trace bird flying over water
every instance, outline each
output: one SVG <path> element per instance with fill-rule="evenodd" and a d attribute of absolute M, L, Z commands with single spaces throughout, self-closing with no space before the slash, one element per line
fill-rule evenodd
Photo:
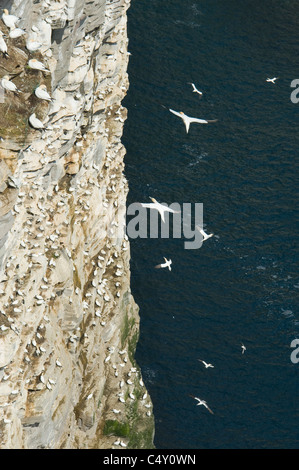
<path fill-rule="evenodd" d="M 189 84 L 191 84 L 193 88 L 193 92 L 199 94 L 201 97 L 203 93 L 197 89 L 194 83 L 190 83 L 189 81 Z"/>
<path fill-rule="evenodd" d="M 165 263 L 160 264 L 155 266 L 155 268 L 164 268 L 168 267 L 169 271 L 171 271 L 171 267 L 170 265 L 172 264 L 172 260 L 170 260 L 172 259 L 168 260 L 164 257 L 163 256 Z"/>
<path fill-rule="evenodd" d="M 205 241 L 209 238 L 213 236 L 214 234 L 212 233 L 208 235 L 200 226 L 196 226 L 196 227 L 202 235 L 203 237 L 203 241 Z"/>
<path fill-rule="evenodd" d="M 242 354 L 244 354 L 246 350 L 246 346 L 245 348 L 244 344 L 241 344 L 242 352 Z"/>
<path fill-rule="evenodd" d="M 168 207 L 161 204 L 155 199 L 150 197 L 150 199 L 154 202 L 152 203 L 141 203 L 141 206 L 146 208 L 155 209 L 160 213 L 162 221 L 165 222 L 165 215 L 164 217 L 165 212 L 178 213 L 180 212 L 178 211 L 176 211 Z"/>
<path fill-rule="evenodd" d="M 217 120 L 207 120 L 196 118 L 190 117 L 183 113 L 182 111 L 180 112 L 175 111 L 171 109 L 169 109 L 169 111 L 182 119 L 185 125 L 187 134 L 189 132 L 189 128 L 191 123 L 207 124 L 208 123 L 217 122 Z"/>
<path fill-rule="evenodd" d="M 267 82 L 271 82 L 271 83 L 275 84 L 275 83 L 278 78 L 279 77 L 273 77 L 275 78 L 270 79 L 272 78 L 267 78 L 266 80 Z"/>
<path fill-rule="evenodd" d="M 189 396 L 198 401 L 197 406 L 203 405 L 201 406 L 203 406 L 212 414 L 214 414 L 212 410 L 208 406 L 206 401 L 202 400 L 199 398 L 192 395 Z"/>
<path fill-rule="evenodd" d="M 204 364 L 205 368 L 213 368 L 215 367 L 211 364 L 209 364 L 202 360 L 198 359 L 198 360 Z"/>

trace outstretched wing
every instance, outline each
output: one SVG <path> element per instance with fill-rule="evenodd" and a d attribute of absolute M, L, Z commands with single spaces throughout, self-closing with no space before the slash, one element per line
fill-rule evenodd
<path fill-rule="evenodd" d="M 196 118 L 190 118 L 190 123 L 196 123 L 205 124 L 219 121 L 217 120 L 207 120 Z"/>
<path fill-rule="evenodd" d="M 196 227 L 205 239 L 206 236 L 207 238 L 207 235 L 205 231 L 199 226 L 197 225 Z"/>
<path fill-rule="evenodd" d="M 165 211 L 173 213 L 179 213 L 182 211 L 176 211 L 168 207 L 164 206 L 163 206 Z"/>
<path fill-rule="evenodd" d="M 178 112 L 171 109 L 169 109 L 170 112 L 182 118 L 182 115 Z"/>
<path fill-rule="evenodd" d="M 207 404 L 204 405 L 210 413 L 214 415 L 213 411 L 211 410 Z"/>

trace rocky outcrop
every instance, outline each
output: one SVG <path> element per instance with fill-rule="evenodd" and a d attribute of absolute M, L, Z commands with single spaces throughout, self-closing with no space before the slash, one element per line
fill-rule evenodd
<path fill-rule="evenodd" d="M 19 25 L 28 33 L 17 39 L 6 38 L 10 58 L 0 57 L 0 76 L 10 75 L 21 93 L 4 92 L 0 108 L 0 296 L 0 448 L 149 448 L 153 446 L 153 425 L 152 404 L 143 383 L 140 370 L 134 358 L 139 329 L 138 309 L 130 292 L 129 244 L 124 228 L 126 199 L 128 188 L 124 173 L 123 159 L 125 152 L 121 139 L 126 110 L 121 104 L 128 88 L 126 14 L 129 0 L 48 0 L 42 1 L 17 0 L 3 4 L 21 18 Z M 33 91 L 43 83 L 52 97 L 51 102 L 38 99 Z M 44 72 L 28 68 L 28 59 L 38 59 L 50 71 Z M 33 129 L 27 120 L 33 112 L 43 123 L 44 129 Z M 28 51 L 30 40 L 40 44 L 36 51 Z M 7 27 L 1 23 L 0 29 L 8 35 Z"/>

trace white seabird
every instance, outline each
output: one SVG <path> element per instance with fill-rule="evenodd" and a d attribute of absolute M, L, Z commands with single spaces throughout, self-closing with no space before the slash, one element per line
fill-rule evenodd
<path fill-rule="evenodd" d="M 146 208 L 155 209 L 160 213 L 162 221 L 165 222 L 165 220 L 164 213 L 167 212 L 175 213 L 179 213 L 179 211 L 175 211 L 172 209 L 159 203 L 156 199 L 150 197 L 150 199 L 154 202 L 152 203 L 141 203 L 141 206 Z"/>
<path fill-rule="evenodd" d="M 3 34 L 0 30 L 0 50 L 6 58 L 7 57 L 8 57 L 7 49 L 7 45 L 3 37 Z"/>
<path fill-rule="evenodd" d="M 197 406 L 203 405 L 211 414 L 214 414 L 212 410 L 209 407 L 206 402 L 207 401 L 202 400 L 199 398 L 192 395 L 189 396 L 191 397 L 198 401 Z"/>
<path fill-rule="evenodd" d="M 35 113 L 34 113 L 29 117 L 29 121 L 30 125 L 36 129 L 43 129 L 44 127 L 43 123 L 36 117 Z"/>
<path fill-rule="evenodd" d="M 26 31 L 20 28 L 17 28 L 15 27 L 11 29 L 9 33 L 9 37 L 13 39 L 15 39 L 25 34 L 26 32 Z"/>
<path fill-rule="evenodd" d="M 200 226 L 196 226 L 196 227 L 199 231 L 203 237 L 203 241 L 205 241 L 209 238 L 213 236 L 214 234 L 212 233 L 208 235 Z"/>
<path fill-rule="evenodd" d="M 1 80 L 1 84 L 4 89 L 12 92 L 15 93 L 21 92 L 13 82 L 11 82 L 8 75 L 5 75 Z"/>
<path fill-rule="evenodd" d="M 30 59 L 28 62 L 28 66 L 33 69 L 38 70 L 45 72 L 49 72 L 51 71 L 47 69 L 44 64 L 36 59 Z"/>
<path fill-rule="evenodd" d="M 246 346 L 245 348 L 244 344 L 241 344 L 242 352 L 242 354 L 244 354 L 246 350 Z"/>
<path fill-rule="evenodd" d="M 170 260 L 168 260 L 164 257 L 163 257 L 165 261 L 166 262 L 155 266 L 155 268 L 164 268 L 168 267 L 169 271 L 171 271 L 171 266 L 172 262 L 171 258 Z"/>
<path fill-rule="evenodd" d="M 266 80 L 267 82 L 271 82 L 271 83 L 275 84 L 275 81 L 279 78 L 277 77 L 273 77 L 275 78 L 270 79 L 272 78 L 267 78 Z"/>
<path fill-rule="evenodd" d="M 198 360 L 204 364 L 205 368 L 213 368 L 215 367 L 211 364 L 209 364 L 202 360 L 198 359 Z"/>
<path fill-rule="evenodd" d="M 2 19 L 4 23 L 9 29 L 13 29 L 15 26 L 20 20 L 17 16 L 9 14 L 9 12 L 7 9 L 3 9 Z"/>
<path fill-rule="evenodd" d="M 175 111 L 171 109 L 169 109 L 170 112 L 176 115 L 182 119 L 185 125 L 187 134 L 189 132 L 189 128 L 191 123 L 207 124 L 208 123 L 217 122 L 217 120 L 207 120 L 196 118 L 190 117 L 183 113 L 182 111 L 180 112 Z"/>
<path fill-rule="evenodd" d="M 26 42 L 26 49 L 31 52 L 37 51 L 37 50 L 41 48 L 43 44 L 39 42 L 32 39 Z"/>
<path fill-rule="evenodd" d="M 48 92 L 47 91 L 46 85 L 43 84 L 41 85 L 35 89 L 35 94 L 38 98 L 49 101 L 52 101 L 52 99 Z"/>
<path fill-rule="evenodd" d="M 197 89 L 194 83 L 190 83 L 189 81 L 189 84 L 191 84 L 193 88 L 193 92 L 196 93 L 198 93 L 200 95 L 204 94 L 203 93 Z"/>

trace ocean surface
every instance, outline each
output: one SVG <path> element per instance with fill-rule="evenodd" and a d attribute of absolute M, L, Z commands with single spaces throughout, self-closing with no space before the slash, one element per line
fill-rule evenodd
<path fill-rule="evenodd" d="M 291 341 L 299 337 L 298 289 L 298 201 L 299 105 L 290 101 L 292 79 L 299 79 L 299 17 L 298 0 L 132 0 L 128 15 L 130 89 L 124 103 L 128 110 L 123 139 L 127 151 L 125 173 L 130 187 L 128 202 L 150 202 L 149 196 L 166 203 L 203 203 L 204 226 L 207 232 L 216 234 L 196 250 L 184 250 L 184 239 L 131 239 L 132 292 L 140 308 L 140 336 L 136 357 L 153 402 L 155 421 L 155 446 L 159 449 L 208 449 L 299 448 L 299 410 L 298 387 L 299 365 L 291 362 Z M 206 119 L 219 119 L 216 123 L 205 125 L 192 124 L 188 136 L 182 120 L 169 112 L 168 108 Z M 154 268 L 164 257 L 172 258 L 172 271 Z M 214 415 L 202 406 L 197 406 L 190 394 L 206 400 Z M 203 92 L 202 98 L 192 92 L 191 81 Z M 214 368 L 206 369 L 198 359 L 212 363 Z M 267 77 L 279 77 L 275 84 L 265 82 Z M 248 348 L 242 355 L 241 342 Z"/>

